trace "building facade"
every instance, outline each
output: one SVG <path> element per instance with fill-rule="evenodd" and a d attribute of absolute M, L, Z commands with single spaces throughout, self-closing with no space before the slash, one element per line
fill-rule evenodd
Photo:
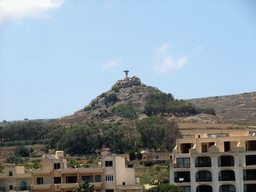
<path fill-rule="evenodd" d="M 209 137 L 205 134 L 196 134 L 194 138 L 186 139 L 177 139 L 175 149 L 173 150 L 172 161 L 170 168 L 170 183 L 181 186 L 185 192 L 256 192 L 256 136 L 248 134 L 250 132 L 233 132 L 235 133 L 230 133 L 228 137 L 221 137 L 211 136 Z"/>
<path fill-rule="evenodd" d="M 125 165 L 125 159 L 121 157 L 115 155 L 109 156 L 104 156 L 101 163 L 98 167 L 88 168 L 80 167 L 82 168 L 67 168 L 67 161 L 64 157 L 64 151 L 57 151 L 55 155 L 44 155 L 42 161 L 43 165 L 41 169 L 34 169 L 30 172 L 25 174 L 25 172 L 18 175 L 21 175 L 26 175 L 26 181 L 24 176 L 23 186 L 25 181 L 26 182 L 26 188 L 17 188 L 22 185 L 20 180 L 16 177 L 11 178 L 7 174 L 9 173 L 7 169 L 4 174 L 0 174 L 0 188 L 3 191 L 8 191 L 12 192 L 17 191 L 24 191 L 24 190 L 36 192 L 50 192 L 54 191 L 59 192 L 70 192 L 75 189 L 78 183 L 86 180 L 93 184 L 96 192 L 128 192 L 130 191 L 139 192 L 143 190 L 143 186 L 139 185 L 139 180 L 135 176 L 135 170 L 132 168 L 127 168 Z M 13 184 L 9 181 L 12 180 Z M 11 168 L 15 169 L 16 167 Z"/>

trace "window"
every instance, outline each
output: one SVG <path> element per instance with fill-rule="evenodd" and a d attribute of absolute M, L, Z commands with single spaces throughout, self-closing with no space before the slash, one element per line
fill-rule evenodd
<path fill-rule="evenodd" d="M 60 169 L 60 163 L 54 163 L 54 169 Z"/>
<path fill-rule="evenodd" d="M 43 184 L 43 179 L 44 178 L 41 177 L 37 178 L 37 184 Z"/>
<path fill-rule="evenodd" d="M 105 167 L 112 167 L 113 165 L 113 161 L 105 161 Z"/>
<path fill-rule="evenodd" d="M 13 176 L 13 174 L 11 170 L 9 173 L 9 176 Z"/>
<path fill-rule="evenodd" d="M 77 177 L 75 176 L 68 176 L 70 177 L 66 177 L 66 183 L 77 183 Z"/>
<path fill-rule="evenodd" d="M 113 181 L 113 175 L 106 175 L 106 181 Z"/>
<path fill-rule="evenodd" d="M 191 190 L 190 186 L 181 186 L 181 187 L 184 191 L 185 192 L 191 192 Z"/>
<path fill-rule="evenodd" d="M 92 175 L 88 175 L 90 176 L 82 176 L 82 180 L 84 181 L 93 182 L 93 178 Z"/>
<path fill-rule="evenodd" d="M 96 175 L 95 178 L 95 182 L 101 182 L 101 176 L 100 175 Z"/>
<path fill-rule="evenodd" d="M 100 189 L 96 189 L 95 192 L 101 192 L 101 190 Z"/>
<path fill-rule="evenodd" d="M 125 185 L 125 182 L 123 182 L 123 185 Z"/>
<path fill-rule="evenodd" d="M 177 158 L 177 168 L 189 168 L 190 166 L 190 158 Z"/>
<path fill-rule="evenodd" d="M 109 189 L 105 190 L 105 192 L 114 192 L 114 190 L 112 189 Z"/>
<path fill-rule="evenodd" d="M 54 184 L 62 183 L 61 182 L 61 177 L 54 177 Z"/>
<path fill-rule="evenodd" d="M 9 185 L 9 190 L 13 190 L 13 185 Z"/>

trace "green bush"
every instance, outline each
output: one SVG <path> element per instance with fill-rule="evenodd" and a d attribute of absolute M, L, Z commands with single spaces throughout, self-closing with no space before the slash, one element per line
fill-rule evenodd
<path fill-rule="evenodd" d="M 140 160 L 141 160 L 143 156 L 141 152 L 139 151 L 137 151 L 137 159 Z"/>
<path fill-rule="evenodd" d="M 18 164 L 23 163 L 23 162 L 22 158 L 18 157 L 14 155 L 10 155 L 6 160 L 7 163 L 13 163 Z"/>
<path fill-rule="evenodd" d="M 127 165 L 130 169 L 131 168 L 135 165 L 132 163 L 127 163 Z"/>
<path fill-rule="evenodd" d="M 100 98 L 106 97 L 106 94 L 104 93 L 103 92 L 100 96 Z"/>
<path fill-rule="evenodd" d="M 154 165 L 154 162 L 151 160 L 147 161 L 145 161 L 143 162 L 145 166 L 150 167 Z"/>
<path fill-rule="evenodd" d="M 29 151 L 29 153 L 33 153 L 34 152 L 34 148 L 30 148 Z"/>
<path fill-rule="evenodd" d="M 106 97 L 104 102 L 106 106 L 107 104 L 108 106 L 108 103 L 112 102 L 113 104 L 117 101 L 118 101 L 116 94 L 110 94 L 110 95 Z"/>
<path fill-rule="evenodd" d="M 111 111 L 111 113 L 117 115 L 121 117 L 132 119 L 136 119 L 138 117 L 137 114 L 138 109 L 137 108 L 132 102 L 127 103 L 129 104 L 121 104 L 116 107 L 113 107 Z"/>
<path fill-rule="evenodd" d="M 112 88 L 111 90 L 116 91 L 114 92 L 119 92 L 119 88 Z"/>
<path fill-rule="evenodd" d="M 17 146 L 14 150 L 14 154 L 17 156 L 24 157 L 28 157 L 29 155 L 29 150 L 24 146 Z"/>
<path fill-rule="evenodd" d="M 40 163 L 36 161 L 33 163 L 33 168 L 38 169 L 41 167 L 41 163 Z"/>
<path fill-rule="evenodd" d="M 129 152 L 129 157 L 131 162 L 132 161 L 136 159 L 136 155 L 134 150 L 132 150 Z"/>

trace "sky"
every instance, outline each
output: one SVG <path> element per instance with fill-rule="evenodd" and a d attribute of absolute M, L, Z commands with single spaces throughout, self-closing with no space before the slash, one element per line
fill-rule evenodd
<path fill-rule="evenodd" d="M 176 99 L 186 99 L 235 94 L 256 91 L 256 0 L 183 0 L 179 1 L 161 0 L 157 1 L 147 0 L 134 1 L 102 0 L 95 1 L 81 0 L 0 0 L 0 120 L 12 120 L 58 118 L 72 114 L 88 105 L 92 99 L 104 92 L 108 91 L 115 82 L 125 77 L 123 70 L 129 69 L 129 76 L 138 76 L 145 85 L 156 87 L 166 93 L 172 93 Z"/>

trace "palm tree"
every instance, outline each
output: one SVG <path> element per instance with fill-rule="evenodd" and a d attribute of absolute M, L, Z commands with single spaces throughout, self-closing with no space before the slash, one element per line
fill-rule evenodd
<path fill-rule="evenodd" d="M 75 189 L 71 192 L 94 192 L 94 185 L 89 184 L 89 182 L 88 181 L 84 181 L 80 183 L 79 183 L 76 188 L 77 189 Z"/>

